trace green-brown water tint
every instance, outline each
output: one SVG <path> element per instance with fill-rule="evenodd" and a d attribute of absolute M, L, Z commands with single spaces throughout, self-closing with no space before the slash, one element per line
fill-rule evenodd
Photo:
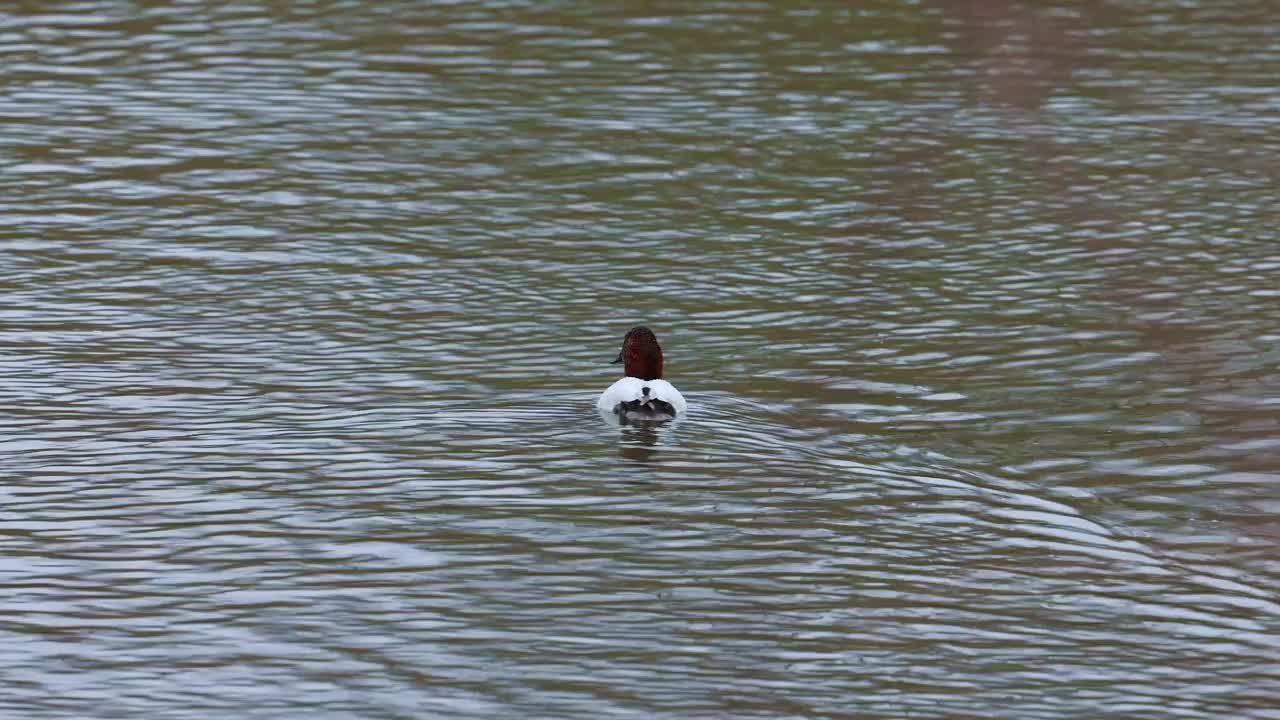
<path fill-rule="evenodd" d="M 862 8 L 725 3 L 657 8 L 390 3 L 226 6 L 84 4 L 0 13 L 4 74 L 0 341 L 5 346 L 4 524 L 0 714 L 27 717 L 738 717 L 1277 718 L 1276 480 L 1280 478 L 1276 81 L 1280 66 L 1269 8 L 1251 3 L 1022 6 L 1014 3 L 875 3 Z M 641 321 L 658 331 L 672 379 L 694 408 L 683 422 L 610 428 L 592 410 L 624 331 Z"/>

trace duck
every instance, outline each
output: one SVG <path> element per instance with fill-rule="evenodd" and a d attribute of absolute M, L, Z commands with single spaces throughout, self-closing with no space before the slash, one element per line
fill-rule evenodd
<path fill-rule="evenodd" d="M 680 392 L 663 378 L 663 353 L 655 334 L 647 326 L 636 326 L 627 331 L 619 355 L 611 364 L 623 363 L 625 376 L 612 384 L 601 394 L 597 402 L 597 408 L 601 413 L 614 415 L 627 420 L 670 420 L 685 413 L 687 404 Z"/>

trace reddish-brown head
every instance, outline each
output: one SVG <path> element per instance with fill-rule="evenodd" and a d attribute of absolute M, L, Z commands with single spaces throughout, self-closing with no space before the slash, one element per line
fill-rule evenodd
<path fill-rule="evenodd" d="M 655 334 L 645 326 L 638 326 L 633 328 L 626 334 L 621 351 L 614 363 L 624 363 L 624 375 L 645 380 L 654 380 L 662 378 L 663 368 L 663 356 Z"/>

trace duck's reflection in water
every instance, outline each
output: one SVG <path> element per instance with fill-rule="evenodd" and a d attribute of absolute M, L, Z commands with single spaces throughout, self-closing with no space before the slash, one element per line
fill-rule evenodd
<path fill-rule="evenodd" d="M 620 455 L 625 459 L 644 463 L 652 462 L 656 453 L 655 448 L 659 440 L 661 426 L 669 423 L 662 422 L 642 421 L 628 423 L 624 419 L 621 425 L 621 442 L 619 446 Z"/>

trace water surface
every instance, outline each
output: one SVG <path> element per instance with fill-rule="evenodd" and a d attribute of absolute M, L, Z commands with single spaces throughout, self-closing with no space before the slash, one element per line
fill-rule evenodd
<path fill-rule="evenodd" d="M 0 12 L 0 164 L 0 386 L 3 519 L 0 534 L 0 715 L 27 718 L 725 718 L 1279 718 L 1280 300 L 1276 212 L 1280 57 L 1270 8 L 1242 0 L 1211 4 L 872 3 L 860 8 L 723 2 L 652 9 L 487 3 L 75 4 Z M 643 321 L 664 341 L 668 374 L 693 408 L 676 424 L 611 427 L 593 409 L 625 330 Z"/>

